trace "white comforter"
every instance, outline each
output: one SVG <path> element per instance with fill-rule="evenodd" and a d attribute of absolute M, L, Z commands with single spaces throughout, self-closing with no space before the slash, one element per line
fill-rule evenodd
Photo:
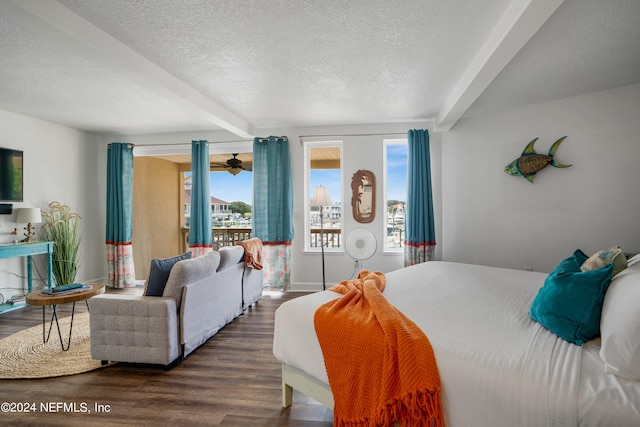
<path fill-rule="evenodd" d="M 433 347 L 440 372 L 443 394 L 443 402 L 448 426 L 578 426 L 577 402 L 580 380 L 581 348 L 567 343 L 529 318 L 528 311 L 530 304 L 547 275 L 540 273 L 444 262 L 429 262 L 387 274 L 387 285 L 384 294 L 390 302 L 409 317 L 425 332 Z M 281 362 L 295 367 L 328 384 L 320 347 L 313 326 L 313 314 L 318 306 L 340 296 L 330 290 L 295 299 L 284 304 L 277 310 L 273 351 Z"/>

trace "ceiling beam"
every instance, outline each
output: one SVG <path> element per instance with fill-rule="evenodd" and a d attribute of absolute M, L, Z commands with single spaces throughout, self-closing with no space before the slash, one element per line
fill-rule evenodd
<path fill-rule="evenodd" d="M 2 0 L 0 4 L 0 11 L 2 16 L 33 30 L 45 38 L 149 90 L 158 95 L 205 115 L 213 124 L 229 131 L 243 138 L 250 138 L 254 137 L 252 126 L 248 122 L 142 56 L 113 37 L 54 0 Z"/>
<path fill-rule="evenodd" d="M 435 131 L 449 131 L 473 103 L 547 20 L 565 0 L 513 0 L 509 5 L 489 36 L 457 84 L 440 112 L 435 125 Z"/>

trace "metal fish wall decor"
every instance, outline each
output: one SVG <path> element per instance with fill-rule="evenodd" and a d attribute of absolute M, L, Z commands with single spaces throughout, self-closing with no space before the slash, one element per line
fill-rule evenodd
<path fill-rule="evenodd" d="M 556 162 L 553 158 L 558 147 L 564 140 L 567 137 L 565 136 L 556 141 L 550 148 L 548 155 L 540 154 L 536 153 L 534 149 L 534 145 L 538 138 L 536 138 L 529 143 L 524 150 L 521 156 L 513 161 L 504 168 L 504 172 L 509 175 L 516 176 L 522 176 L 533 184 L 535 174 L 549 165 L 559 168 L 566 168 L 572 165 L 563 164 Z"/>

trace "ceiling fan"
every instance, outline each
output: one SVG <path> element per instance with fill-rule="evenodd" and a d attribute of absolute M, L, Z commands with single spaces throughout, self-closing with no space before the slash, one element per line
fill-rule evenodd
<path fill-rule="evenodd" d="M 211 163 L 211 166 L 215 165 L 229 170 L 227 171 L 233 175 L 237 175 L 243 170 L 247 171 L 251 171 L 251 166 L 243 164 L 242 160 L 238 159 L 237 157 L 239 153 L 232 153 L 233 157 L 227 160 L 225 164 L 217 163 Z"/>

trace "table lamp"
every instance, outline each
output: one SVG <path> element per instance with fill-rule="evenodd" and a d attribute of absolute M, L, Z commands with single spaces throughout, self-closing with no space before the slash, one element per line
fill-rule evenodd
<path fill-rule="evenodd" d="M 25 239 L 21 242 L 31 242 L 35 241 L 35 228 L 33 224 L 42 222 L 41 212 L 40 208 L 17 208 L 16 221 L 18 223 L 27 223 L 25 236 Z"/>

